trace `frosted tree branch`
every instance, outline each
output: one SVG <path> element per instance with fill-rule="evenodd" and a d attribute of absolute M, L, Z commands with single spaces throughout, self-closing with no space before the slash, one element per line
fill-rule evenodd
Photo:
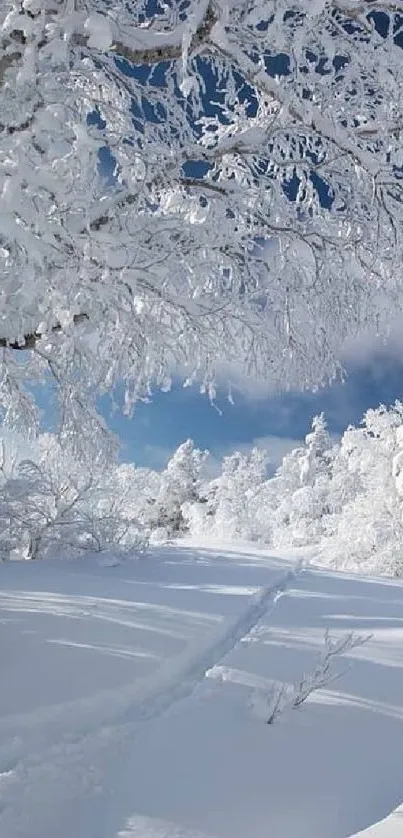
<path fill-rule="evenodd" d="M 31 350 L 43 339 L 44 335 L 39 332 L 35 332 L 24 335 L 21 341 L 11 341 L 5 338 L 0 338 L 0 348 L 6 348 L 18 351 Z M 73 315 L 72 321 L 75 326 L 89 319 L 85 313 Z M 56 334 L 62 332 L 62 328 L 61 324 L 53 325 L 50 330 L 51 334 Z"/>
<path fill-rule="evenodd" d="M 187 24 L 177 27 L 174 31 L 160 33 L 153 30 L 129 28 L 127 33 L 121 32 L 119 38 L 114 31 L 117 25 L 111 25 L 111 43 L 109 48 L 118 56 L 125 59 L 135 65 L 144 64 L 151 65 L 164 61 L 173 61 L 181 59 L 183 38 L 187 31 Z M 209 41 L 211 31 L 217 19 L 214 9 L 214 3 L 202 1 L 193 7 L 198 10 L 198 21 L 190 40 L 189 53 L 193 53 Z M 86 47 L 90 44 L 91 36 L 75 32 L 72 39 L 73 44 L 77 46 Z M 194 16 L 193 23 L 194 28 L 197 20 Z"/>
<path fill-rule="evenodd" d="M 358 647 L 363 645 L 371 639 L 372 635 L 362 636 L 351 632 L 338 639 L 332 639 L 328 630 L 326 630 L 324 639 L 325 647 L 323 652 L 320 656 L 312 673 L 304 674 L 300 680 L 294 685 L 291 706 L 296 708 L 306 701 L 309 696 L 313 692 L 323 688 L 330 683 L 341 678 L 344 673 L 339 671 L 334 673 L 332 667 L 334 658 L 347 653 Z"/>
<path fill-rule="evenodd" d="M 331 6 L 349 17 L 355 17 L 361 15 L 367 15 L 375 11 L 383 11 L 395 13 L 399 13 L 403 12 L 403 2 L 399 2 L 399 0 L 367 0 L 367 2 L 360 2 L 360 0 L 331 0 Z"/>
<path fill-rule="evenodd" d="M 127 411 L 155 385 L 164 386 L 178 368 L 213 396 L 222 365 L 293 388 L 314 386 L 340 373 L 339 351 L 345 339 L 371 329 L 386 333 L 392 313 L 402 310 L 403 157 L 402 152 L 403 67 L 399 30 L 400 3 L 309 2 L 305 0 L 191 2 L 189 6 L 170 0 L 151 17 L 146 0 L 21 0 L 5 0 L 0 9 L 0 310 L 0 343 L 4 373 L 0 393 L 4 416 L 17 416 L 17 405 L 28 415 L 23 382 L 41 379 L 51 363 L 61 390 L 80 379 L 80 394 L 111 389 L 117 381 L 125 381 Z"/>

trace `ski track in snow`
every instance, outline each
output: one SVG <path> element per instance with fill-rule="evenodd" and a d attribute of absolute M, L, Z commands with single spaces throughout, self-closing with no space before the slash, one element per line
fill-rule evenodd
<path fill-rule="evenodd" d="M 198 649 L 193 647 L 175 661 L 168 661 L 156 674 L 155 679 L 148 679 L 144 686 L 144 695 L 141 691 L 127 712 L 125 721 L 152 720 L 170 708 L 177 702 L 190 696 L 208 673 L 212 669 L 245 637 L 249 634 L 267 612 L 271 605 L 274 606 L 287 589 L 290 584 L 303 571 L 304 565 L 302 560 L 272 584 L 262 589 L 252 597 L 248 605 L 239 617 L 228 625 L 225 630 L 218 630 L 216 638 L 207 637 Z"/>
<path fill-rule="evenodd" d="M 115 727 L 152 720 L 177 702 L 191 695 L 208 671 L 218 664 L 238 643 L 249 635 L 271 606 L 275 605 L 290 584 L 304 570 L 304 563 L 302 559 L 267 586 L 261 588 L 249 598 L 248 604 L 235 619 L 225 621 L 225 625 L 209 631 L 199 640 L 192 643 L 181 653 L 169 657 L 158 669 L 126 689 L 105 691 L 90 699 L 79 699 L 54 706 L 44 707 L 27 714 L 18 714 L 7 719 L 5 726 L 11 730 L 20 729 L 35 731 L 36 727 L 45 724 L 59 733 L 59 740 L 65 729 L 68 743 L 77 744 L 106 725 Z M 0 760 L 0 776 L 4 769 Z M 9 774 L 8 763 L 5 770 Z M 72 736 L 72 728 L 76 734 Z"/>
<path fill-rule="evenodd" d="M 291 583 L 305 570 L 305 560 L 299 560 L 295 565 L 271 584 L 267 585 L 251 597 L 248 605 L 236 619 L 227 624 L 226 629 L 217 630 L 215 638 L 207 637 L 197 649 L 193 646 L 184 656 L 180 656 L 175 663 L 168 661 L 165 669 L 158 671 L 153 682 L 147 681 L 144 687 L 144 695 L 139 695 L 127 712 L 127 721 L 134 723 L 131 736 L 132 749 L 136 734 L 141 733 L 143 723 L 155 721 L 173 708 L 181 701 L 191 697 L 209 674 L 216 667 L 252 632 L 262 619 L 270 616 L 277 603 L 286 592 Z M 119 829 L 114 814 L 120 822 L 130 796 L 130 777 L 125 776 L 123 782 L 113 794 L 112 813 L 108 812 L 108 822 L 102 835 L 118 838 L 210 838 L 198 831 L 181 831 L 177 825 L 147 820 L 136 815 L 129 818 L 124 829 Z M 117 799 L 121 802 L 117 806 Z"/>
<path fill-rule="evenodd" d="M 232 734 L 232 724 L 228 717 L 225 693 L 221 692 L 221 711 L 225 715 L 220 715 L 219 701 L 215 703 L 215 710 L 209 715 L 208 703 L 202 700 L 197 707 L 196 701 L 187 703 L 183 710 L 176 707 L 177 701 L 196 692 L 198 686 L 210 670 L 219 669 L 222 662 L 235 651 L 240 662 L 240 671 L 243 675 L 241 642 L 254 634 L 262 619 L 265 624 L 265 634 L 268 638 L 277 629 L 270 618 L 275 604 L 304 567 L 300 565 L 284 576 L 280 582 L 259 592 L 240 617 L 227 630 L 216 643 L 210 646 L 205 656 L 201 655 L 186 672 L 186 683 L 165 692 L 166 703 L 149 707 L 149 715 L 156 721 L 151 727 L 151 738 L 140 737 L 139 752 L 126 766 L 126 790 L 122 790 L 120 781 L 115 810 L 118 820 L 127 812 L 125 826 L 118 825 L 112 813 L 106 831 L 102 833 L 102 838 L 154 838 L 196 838 L 240 836 L 247 838 L 250 834 L 263 838 L 263 830 L 254 823 L 253 802 L 249 803 L 250 825 L 243 822 L 242 806 L 237 805 L 244 788 L 242 781 L 235 785 L 223 783 L 221 787 L 231 792 L 231 796 L 215 797 L 214 781 L 209 778 L 209 771 L 214 776 L 221 777 L 227 757 L 221 756 L 229 744 L 227 722 Z M 308 756 L 305 767 L 302 756 L 302 765 L 306 772 L 306 777 L 295 785 L 295 779 L 290 778 L 290 787 L 287 794 L 287 783 L 276 786 L 276 774 L 288 776 L 291 772 L 286 760 L 281 759 L 278 746 L 286 731 L 294 729 L 294 733 L 303 744 L 299 749 L 299 760 L 303 753 L 310 754 L 306 747 L 312 745 L 312 757 L 317 765 L 323 759 L 323 771 L 318 771 L 319 781 L 317 793 L 319 812 L 322 806 L 325 812 L 329 804 L 329 818 L 333 817 L 331 836 L 358 838 L 358 833 L 346 825 L 345 820 L 354 823 L 354 803 L 350 814 L 351 798 L 344 802 L 342 788 L 339 792 L 340 798 L 337 804 L 337 785 L 334 799 L 332 801 L 332 770 L 334 765 L 336 777 L 338 772 L 339 748 L 343 746 L 343 737 L 346 737 L 346 756 L 348 760 L 348 746 L 350 726 L 353 742 L 355 733 L 354 714 L 343 714 L 343 699 L 346 695 L 344 686 L 341 692 L 335 691 L 333 697 L 339 714 L 345 717 L 347 723 L 345 732 L 341 723 L 337 742 L 332 739 L 333 733 L 323 722 L 326 717 L 326 691 L 317 696 L 311 706 L 317 701 L 322 714 L 322 720 L 318 714 L 320 732 L 315 742 L 315 735 L 310 733 L 311 718 L 307 708 L 304 713 L 295 713 L 292 718 L 288 715 L 283 726 L 282 721 L 271 731 L 271 738 L 278 747 L 273 749 L 280 758 L 279 764 L 270 768 L 275 772 L 270 786 L 270 774 L 267 778 L 268 788 L 278 798 L 272 808 L 279 808 L 279 814 L 271 812 L 270 833 L 275 838 L 324 838 L 327 834 L 323 824 L 315 823 L 315 817 L 306 811 L 307 826 L 298 819 L 304 820 L 304 807 L 312 807 L 315 813 L 315 806 L 311 800 L 312 790 L 309 786 L 311 769 Z M 322 590 L 320 575 L 309 571 L 304 577 L 301 594 L 298 586 L 284 602 L 290 620 L 289 625 L 299 626 L 298 606 L 300 602 L 309 603 L 310 597 L 316 594 L 315 584 L 325 601 L 330 592 Z M 403 809 L 399 808 L 384 821 L 359 833 L 360 838 L 389 838 L 400 838 L 403 833 Z M 164 765 L 168 766 L 171 758 L 178 759 L 183 765 L 176 770 L 172 765 L 172 774 L 169 778 L 167 795 L 162 791 L 164 780 L 164 770 L 155 771 L 152 756 L 148 768 L 142 765 L 142 748 L 151 755 L 160 754 Z M 229 759 L 234 771 L 233 779 L 237 779 L 239 754 L 248 754 L 248 746 L 243 750 L 244 741 L 236 736 L 237 741 Z M 287 825 L 284 832 L 282 809 L 290 809 L 290 793 L 295 805 L 295 823 L 292 813 L 284 818 Z M 360 757 L 358 747 L 355 756 L 350 754 L 353 763 L 366 765 L 365 756 Z M 392 713 L 393 708 L 379 702 L 376 712 L 381 714 L 386 711 Z M 334 756 L 326 753 L 326 741 L 338 746 Z M 375 810 L 372 801 L 368 800 L 369 818 L 377 808 L 376 801 L 379 791 L 374 794 Z M 239 816 L 231 825 L 232 800 Z M 173 713 L 169 718 L 157 719 L 162 713 L 172 707 Z M 367 728 L 366 751 L 371 738 L 370 723 L 362 728 Z M 198 773 L 197 762 L 199 758 L 208 768 L 207 772 L 203 769 Z M 360 801 L 361 822 L 365 821 L 361 789 Z M 373 658 L 374 650 L 369 647 L 361 655 Z M 255 786 L 247 787 L 253 801 L 257 793 Z M 218 735 L 219 747 L 210 747 L 209 742 L 214 741 Z M 286 625 L 289 618 L 283 612 L 280 618 L 280 626 L 285 617 Z M 341 586 L 348 586 L 347 580 L 340 576 Z M 336 625 L 339 614 L 337 610 L 332 616 Z M 246 739 L 255 735 L 250 726 Z M 371 583 L 364 580 L 357 585 L 364 586 Z M 187 784 L 187 772 L 191 775 L 191 783 Z M 366 620 L 364 607 L 360 620 Z M 269 768 L 263 756 L 262 767 Z M 186 797 L 190 791 L 192 798 L 190 804 Z M 325 609 L 324 620 L 331 619 Z M 389 779 L 396 786 L 396 776 Z M 212 813 L 205 815 L 210 804 Z M 340 824 L 337 806 L 341 809 Z M 230 683 L 234 686 L 234 678 L 230 677 Z M 203 790 L 203 781 L 207 787 L 207 792 Z M 363 745 L 358 735 L 357 744 Z M 297 762 L 297 773 L 302 766 Z M 305 803 L 304 788 L 308 793 Z M 196 732 L 199 724 L 202 734 Z M 207 741 L 205 748 L 203 742 L 204 736 Z M 369 709 L 375 710 L 368 701 Z M 128 812 L 131 804 L 132 815 Z M 158 801 L 153 800 L 156 793 Z M 201 699 L 207 697 L 201 693 Z M 326 774 L 329 778 L 327 786 Z M 220 817 L 219 810 L 224 813 Z M 161 820 L 165 815 L 167 820 Z M 242 679 L 241 684 L 247 683 Z"/>

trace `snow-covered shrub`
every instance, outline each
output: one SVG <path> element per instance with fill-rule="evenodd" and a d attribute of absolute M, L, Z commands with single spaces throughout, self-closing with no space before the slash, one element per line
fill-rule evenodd
<path fill-rule="evenodd" d="M 102 551 L 113 550 L 125 551 L 144 548 L 147 542 L 147 533 L 129 504 L 130 482 L 119 480 L 119 468 L 105 470 L 105 463 L 101 461 L 75 459 L 66 446 L 62 447 L 58 438 L 50 434 L 43 434 L 38 439 L 31 459 L 15 460 L 11 471 L 2 470 L 2 484 L 0 488 L 0 522 L 1 526 L 0 547 L 4 559 L 12 553 L 26 559 L 37 559 L 52 555 L 69 555 L 88 550 Z"/>

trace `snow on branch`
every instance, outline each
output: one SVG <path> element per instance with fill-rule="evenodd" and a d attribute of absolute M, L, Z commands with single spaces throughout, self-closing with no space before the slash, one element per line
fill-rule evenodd
<path fill-rule="evenodd" d="M 0 347 L 17 351 L 31 350 L 46 336 L 38 331 L 23 335 L 22 340 L 16 340 L 0 337 Z M 72 320 L 73 325 L 78 325 L 78 324 L 89 320 L 88 314 L 80 313 L 73 315 Z M 61 324 L 56 324 L 50 328 L 50 334 L 55 334 L 60 333 L 64 330 Z"/>
<path fill-rule="evenodd" d="M 332 7 L 351 17 L 355 17 L 359 15 L 367 15 L 377 11 L 386 12 L 399 13 L 403 13 L 403 2 L 398 0 L 366 0 L 366 2 L 360 2 L 360 0 L 331 0 Z"/>
<path fill-rule="evenodd" d="M 309 696 L 313 692 L 323 688 L 330 683 L 342 677 L 345 671 L 333 672 L 332 666 L 335 658 L 348 653 L 354 649 L 363 645 L 371 639 L 372 635 L 362 636 L 352 632 L 346 634 L 340 638 L 331 638 L 328 628 L 325 633 L 324 641 L 325 647 L 318 660 L 313 672 L 303 675 L 299 681 L 294 686 L 291 707 L 296 708 L 306 701 Z"/>
<path fill-rule="evenodd" d="M 152 65 L 164 61 L 173 61 L 182 58 L 183 40 L 186 34 L 191 31 L 188 52 L 192 54 L 207 42 L 213 27 L 217 20 L 217 15 L 213 3 L 208 0 L 202 0 L 192 7 L 186 21 L 178 25 L 174 29 L 158 32 L 151 26 L 136 27 L 126 21 L 124 25 L 110 16 L 96 12 L 86 17 L 82 14 L 77 14 L 70 19 L 66 19 L 71 43 L 74 47 L 82 47 L 101 52 L 111 52 L 135 65 L 144 64 Z M 3 42 L 3 47 L 13 42 L 19 41 L 23 47 L 27 42 L 26 32 L 27 26 L 23 13 L 19 22 L 17 17 L 13 18 L 13 27 Z M 2 81 L 5 70 L 21 58 L 22 51 L 6 54 L 0 60 L 0 85 Z M 45 30 L 39 45 L 41 49 L 48 49 L 51 40 Z M 47 9 L 44 14 L 49 22 L 55 19 L 56 9 Z M 25 14 L 32 20 L 39 16 L 25 11 Z"/>
<path fill-rule="evenodd" d="M 164 61 L 173 61 L 181 59 L 183 47 L 183 39 L 189 29 L 189 24 L 184 24 L 175 28 L 172 32 L 157 32 L 152 29 L 143 28 L 139 29 L 128 27 L 126 32 L 121 30 L 120 37 L 116 33 L 117 26 L 108 24 L 108 19 L 104 18 L 105 24 L 100 24 L 95 20 L 90 18 L 85 29 L 92 30 L 91 34 L 74 33 L 72 41 L 74 45 L 99 49 L 100 51 L 111 50 L 118 56 L 125 59 L 134 65 L 145 64 L 152 65 Z M 198 5 L 200 22 L 195 27 L 195 19 L 194 15 L 192 22 L 194 30 L 191 35 L 188 54 L 192 54 L 208 42 L 211 31 L 217 19 L 213 2 L 203 2 Z M 204 14 L 200 13 L 204 8 Z"/>

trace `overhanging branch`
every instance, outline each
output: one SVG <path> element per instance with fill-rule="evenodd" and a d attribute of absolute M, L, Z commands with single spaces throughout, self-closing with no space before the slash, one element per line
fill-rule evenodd
<path fill-rule="evenodd" d="M 177 43 L 163 43 L 163 35 L 161 35 L 161 45 L 157 43 L 150 48 L 137 49 L 130 45 L 118 40 L 114 41 L 110 49 L 118 56 L 125 59 L 134 65 L 143 64 L 148 64 L 153 65 L 159 62 L 177 60 L 181 58 L 182 54 L 182 37 L 178 37 Z M 206 14 L 191 38 L 189 49 L 190 54 L 207 42 L 213 27 L 217 21 L 217 17 L 210 2 L 207 8 Z M 76 33 L 71 40 L 73 44 L 79 46 L 87 46 L 90 39 L 87 35 Z"/>
<path fill-rule="evenodd" d="M 33 350 L 38 343 L 46 334 L 36 331 L 35 332 L 27 333 L 21 341 L 5 338 L 0 338 L 0 348 L 11 349 L 17 351 Z M 77 325 L 82 322 L 90 319 L 86 313 L 80 313 L 73 316 L 73 324 Z M 63 331 L 62 325 L 58 323 L 50 329 L 50 333 L 53 334 L 59 333 Z"/>
<path fill-rule="evenodd" d="M 142 30 L 137 30 L 138 36 L 137 41 L 144 43 L 143 47 L 137 48 L 132 45 L 136 40 L 136 30 L 130 31 L 130 44 L 118 38 L 115 38 L 110 48 L 105 52 L 112 52 L 117 56 L 125 59 L 134 65 L 145 64 L 153 65 L 163 61 L 171 61 L 180 59 L 182 55 L 182 43 L 185 29 L 184 25 L 173 32 L 149 32 Z M 213 27 L 217 21 L 217 15 L 213 8 L 213 3 L 209 2 L 206 7 L 206 11 L 191 38 L 189 48 L 190 55 L 208 41 Z M 12 66 L 22 59 L 23 51 L 26 40 L 23 29 L 13 31 L 1 45 L 4 48 L 16 42 L 21 45 L 21 49 L 7 53 L 0 58 L 0 86 L 2 85 L 6 71 Z M 93 48 L 88 46 L 91 36 L 81 32 L 73 32 L 70 43 L 74 46 Z M 41 48 L 48 46 L 48 38 L 46 34 L 36 46 Z M 150 46 L 145 45 L 148 39 Z"/>

